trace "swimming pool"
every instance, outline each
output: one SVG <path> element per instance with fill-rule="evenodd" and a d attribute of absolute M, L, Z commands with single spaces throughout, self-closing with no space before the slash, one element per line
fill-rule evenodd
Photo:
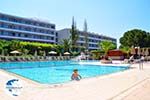
<path fill-rule="evenodd" d="M 84 64 L 83 65 L 78 63 L 79 62 L 71 61 L 45 61 L 41 62 L 14 62 L 4 63 L 0 63 L 0 68 L 5 70 L 22 76 L 32 80 L 36 81 L 40 83 L 47 84 L 52 84 L 68 82 L 71 80 L 71 76 L 73 69 L 78 69 L 80 74 L 83 77 L 81 78 L 86 78 L 98 76 L 108 74 L 117 72 L 125 70 L 129 69 L 127 68 L 129 67 L 125 67 L 117 66 L 118 67 L 110 66 L 105 66 Z"/>

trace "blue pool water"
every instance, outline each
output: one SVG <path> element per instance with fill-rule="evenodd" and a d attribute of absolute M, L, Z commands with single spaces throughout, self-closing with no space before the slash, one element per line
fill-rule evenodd
<path fill-rule="evenodd" d="M 0 68 L 6 70 L 10 72 L 15 73 L 22 76 L 30 79 L 41 83 L 48 84 L 62 83 L 67 82 L 71 80 L 70 77 L 72 73 L 73 69 L 78 69 L 80 74 L 83 78 L 86 78 L 98 76 L 106 74 L 114 73 L 115 72 L 122 71 L 128 69 L 128 67 L 122 67 L 106 66 L 88 65 L 81 65 L 77 63 L 79 62 L 67 61 L 48 61 L 44 62 L 20 62 L 4 63 L 0 63 Z"/>

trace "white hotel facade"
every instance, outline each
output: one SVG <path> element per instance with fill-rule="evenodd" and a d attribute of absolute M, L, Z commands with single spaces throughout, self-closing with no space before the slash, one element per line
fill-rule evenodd
<path fill-rule="evenodd" d="M 0 39 L 12 40 L 13 39 L 21 40 L 26 41 L 30 41 L 41 42 L 55 44 L 57 43 L 57 34 L 55 28 L 55 24 L 50 23 L 38 20 L 26 18 L 16 16 L 0 13 Z"/>
<path fill-rule="evenodd" d="M 0 13 L 0 39 L 11 40 L 16 40 L 40 42 L 44 43 L 57 44 L 62 44 L 62 40 L 70 38 L 71 32 L 70 34 L 70 29 L 64 29 L 57 31 L 56 30 L 56 25 L 51 23 L 39 20 L 32 19 L 20 17 L 12 15 L 4 14 L 5 13 Z M 114 38 L 102 35 L 88 32 L 88 48 L 89 50 L 93 50 L 98 49 L 98 43 L 102 41 L 107 40 L 111 41 L 116 44 L 116 39 Z M 79 37 L 78 42 L 77 40 L 77 45 L 80 46 L 85 46 L 85 39 L 84 32 L 82 31 L 78 31 Z"/>
<path fill-rule="evenodd" d="M 107 36 L 102 35 L 95 33 L 87 32 L 88 33 L 87 37 L 88 41 L 88 50 L 94 50 L 99 49 L 98 44 L 99 42 L 107 40 L 113 42 L 115 44 L 117 44 L 117 40 L 114 38 Z M 56 33 L 58 33 L 58 43 L 61 44 L 64 38 L 65 39 L 69 39 L 71 35 L 70 30 L 69 28 L 65 28 L 65 29 L 60 30 Z M 77 40 L 77 44 L 78 46 L 82 46 L 85 47 L 85 42 L 86 44 L 85 39 L 86 38 L 84 34 L 86 32 L 83 31 L 78 31 L 79 39 Z"/>

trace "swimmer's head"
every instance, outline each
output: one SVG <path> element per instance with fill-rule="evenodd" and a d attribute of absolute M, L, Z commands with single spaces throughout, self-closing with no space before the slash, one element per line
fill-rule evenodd
<path fill-rule="evenodd" d="M 73 72 L 78 72 L 78 69 L 74 69 Z"/>

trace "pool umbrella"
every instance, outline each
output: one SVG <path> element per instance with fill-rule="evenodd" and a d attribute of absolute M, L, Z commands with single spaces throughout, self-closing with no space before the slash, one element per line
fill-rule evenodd
<path fill-rule="evenodd" d="M 144 48 L 141 49 L 141 53 L 144 57 Z"/>
<path fill-rule="evenodd" d="M 141 50 L 138 46 L 138 53 L 137 51 L 138 55 L 141 55 Z"/>
<path fill-rule="evenodd" d="M 12 51 L 10 53 L 14 54 L 18 54 L 22 53 L 16 50 Z"/>
<path fill-rule="evenodd" d="M 70 55 L 70 53 L 69 52 L 65 52 L 64 55 Z"/>
<path fill-rule="evenodd" d="M 149 54 L 148 47 L 145 52 L 145 55 L 148 56 Z"/>
<path fill-rule="evenodd" d="M 53 51 L 51 51 L 47 53 L 51 54 L 57 54 L 57 52 Z"/>
<path fill-rule="evenodd" d="M 11 54 L 15 54 L 15 57 L 17 53 L 18 54 L 22 53 L 16 50 L 10 52 Z"/>
<path fill-rule="evenodd" d="M 135 50 L 136 49 L 132 47 L 131 50 L 131 52 L 129 52 L 133 55 L 136 54 Z"/>

